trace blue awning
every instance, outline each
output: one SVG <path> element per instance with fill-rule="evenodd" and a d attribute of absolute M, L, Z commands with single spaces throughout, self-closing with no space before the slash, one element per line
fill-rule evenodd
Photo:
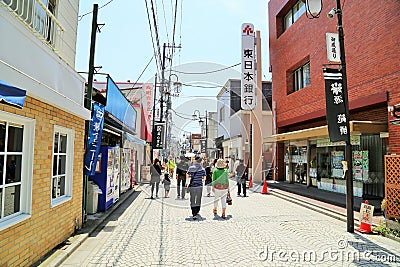
<path fill-rule="evenodd" d="M 9 84 L 8 83 L 1 80 L 0 81 L 0 102 L 2 102 L 19 108 L 23 108 L 25 99 L 26 97 L 26 91 Z"/>

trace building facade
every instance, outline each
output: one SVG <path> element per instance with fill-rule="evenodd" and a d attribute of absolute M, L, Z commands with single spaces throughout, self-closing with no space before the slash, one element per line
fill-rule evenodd
<path fill-rule="evenodd" d="M 84 79 L 74 70 L 78 14 L 78 1 L 30 1 L 1 0 L 0 5 L 0 31 L 2 35 L 0 46 L 0 74 L 2 98 L 13 97 L 15 92 L 23 92 L 26 97 L 19 108 L 10 101 L 11 105 L 0 103 L 0 202 L 0 266 L 30 266 L 41 258 L 48 252 L 69 237 L 82 224 L 82 192 L 85 120 L 91 120 L 90 111 L 84 108 Z"/>
<path fill-rule="evenodd" d="M 216 118 L 218 123 L 218 129 L 216 141 L 217 149 L 221 150 L 221 155 L 229 161 L 230 171 L 233 171 L 234 162 L 238 159 L 243 159 L 247 165 L 250 158 L 251 149 L 250 144 L 250 111 L 241 110 L 241 81 L 237 79 L 229 79 L 225 84 L 217 96 L 217 114 Z M 261 112 L 261 121 L 260 126 L 263 137 L 269 137 L 272 133 L 272 112 L 270 107 L 272 99 L 272 87 L 271 82 L 263 81 L 262 83 Z M 272 160 L 272 152 L 269 148 L 269 144 L 264 145 L 260 143 L 259 145 L 263 147 L 261 164 L 264 171 L 267 166 L 271 164 Z"/>
<path fill-rule="evenodd" d="M 328 66 L 326 43 L 326 33 L 337 33 L 337 17 L 328 18 L 326 14 L 336 6 L 336 1 L 324 1 L 323 9 L 320 18 L 314 19 L 307 18 L 303 1 L 291 0 L 271 0 L 268 5 L 269 23 L 270 57 L 273 87 L 273 100 L 276 134 L 265 141 L 277 142 L 276 149 L 277 167 L 274 179 L 302 183 L 322 189 L 341 193 L 345 193 L 345 181 L 343 176 L 344 144 L 330 142 L 326 123 L 325 88 L 323 69 Z M 345 48 L 347 68 L 347 81 L 350 117 L 350 131 L 353 154 L 353 175 L 355 196 L 364 197 L 384 197 L 384 155 L 390 153 L 399 153 L 399 127 L 388 123 L 392 118 L 387 108 L 399 103 L 399 78 L 400 68 L 399 61 L 392 57 L 400 53 L 399 27 L 400 2 L 393 0 L 372 3 L 367 1 L 354 1 L 342 3 L 343 25 L 345 36 Z"/>

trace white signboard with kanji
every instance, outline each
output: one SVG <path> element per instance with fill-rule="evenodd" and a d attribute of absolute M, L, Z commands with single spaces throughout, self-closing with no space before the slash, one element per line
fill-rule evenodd
<path fill-rule="evenodd" d="M 368 224 L 372 224 L 373 213 L 374 211 L 374 206 L 363 203 L 361 204 L 360 213 L 360 222 L 366 223 Z"/>
<path fill-rule="evenodd" d="M 242 40 L 242 45 L 241 56 L 242 60 L 241 87 L 241 108 L 244 110 L 253 110 L 256 105 L 256 92 L 257 90 L 255 72 L 255 33 L 253 24 L 249 23 L 243 23 L 241 28 Z"/>
<path fill-rule="evenodd" d="M 336 62 L 340 63 L 340 53 L 339 38 L 337 33 L 326 33 L 326 37 L 327 53 L 327 58 L 329 62 Z"/>

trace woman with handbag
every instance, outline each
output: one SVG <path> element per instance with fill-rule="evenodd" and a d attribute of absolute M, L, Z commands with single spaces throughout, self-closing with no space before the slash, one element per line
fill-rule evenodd
<path fill-rule="evenodd" d="M 218 159 L 216 165 L 216 167 L 213 172 L 212 177 L 212 183 L 214 195 L 214 207 L 213 212 L 215 217 L 217 215 L 218 201 L 221 200 L 222 212 L 221 218 L 225 219 L 226 218 L 226 214 L 227 196 L 230 192 L 229 191 L 229 185 L 228 172 L 225 167 L 226 167 L 226 162 L 222 159 Z"/>

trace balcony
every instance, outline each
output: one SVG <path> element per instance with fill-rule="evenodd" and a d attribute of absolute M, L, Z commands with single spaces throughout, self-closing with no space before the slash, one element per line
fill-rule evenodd
<path fill-rule="evenodd" d="M 54 15 L 55 11 L 55 1 L 43 1 L 48 3 L 47 7 L 41 0 L 0 0 L 0 5 L 5 5 L 8 9 L 11 12 L 22 22 L 40 39 L 54 50 L 58 50 L 56 48 L 61 46 L 56 43 L 62 40 L 61 36 L 64 30 L 63 26 L 59 22 Z"/>

